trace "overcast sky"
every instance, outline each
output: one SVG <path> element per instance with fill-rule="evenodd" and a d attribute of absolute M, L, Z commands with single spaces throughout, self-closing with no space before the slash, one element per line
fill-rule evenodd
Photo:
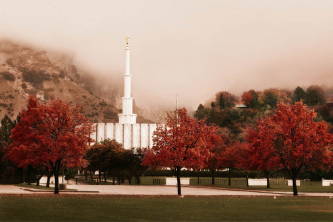
<path fill-rule="evenodd" d="M 124 69 L 124 37 L 128 34 L 131 38 L 133 86 L 133 93 L 138 105 L 144 107 L 156 107 L 175 104 L 176 93 L 179 95 L 180 104 L 193 108 L 213 96 L 217 91 L 226 90 L 236 93 L 252 88 L 259 89 L 273 87 L 283 88 L 316 84 L 333 85 L 333 0 L 327 0 L 167 0 L 31 0 L 27 1 L 17 0 L 0 0 L 0 34 L 5 37 L 14 38 L 43 47 L 71 52 L 75 56 L 75 60 L 94 70 L 97 75 L 107 75 L 120 76 Z"/>

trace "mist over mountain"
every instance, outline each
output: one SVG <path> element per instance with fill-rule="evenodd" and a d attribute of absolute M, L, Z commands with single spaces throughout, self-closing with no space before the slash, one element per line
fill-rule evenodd
<path fill-rule="evenodd" d="M 0 119 L 6 114 L 14 119 L 25 106 L 28 95 L 34 95 L 42 100 L 46 100 L 59 98 L 66 102 L 80 105 L 83 109 L 85 115 L 94 121 L 118 121 L 119 101 L 120 81 L 97 77 L 92 73 L 75 64 L 71 56 L 58 52 L 48 51 L 8 40 L 0 40 Z"/>
<path fill-rule="evenodd" d="M 69 1 L 61 0 L 56 1 L 46 0 L 23 1 L 13 0 L 6 2 L 0 9 L 0 36 L 26 42 L 42 48 L 66 52 L 79 70 L 89 71 L 94 78 L 87 80 L 88 84 L 98 81 L 99 87 L 91 87 L 106 100 L 114 100 L 112 90 L 119 89 L 121 79 L 124 68 L 124 37 L 130 36 L 131 60 L 133 80 L 132 91 L 136 104 L 152 117 L 163 110 L 174 109 L 177 94 L 179 106 L 194 110 L 200 103 L 204 103 L 220 91 L 228 91 L 239 96 L 245 91 L 251 89 L 262 90 L 270 88 L 287 89 L 291 90 L 298 86 L 306 88 L 311 85 L 331 87 L 333 83 L 333 46 L 331 42 L 333 35 L 333 1 L 328 0 L 316 1 L 295 0 L 291 1 L 261 0 L 246 1 L 240 0 L 208 0 L 204 1 L 186 0 L 179 1 L 147 0 L 134 1 L 130 0 Z"/>

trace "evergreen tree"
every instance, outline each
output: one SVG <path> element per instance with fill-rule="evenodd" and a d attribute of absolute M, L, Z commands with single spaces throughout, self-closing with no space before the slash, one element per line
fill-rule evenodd
<path fill-rule="evenodd" d="M 215 103 L 218 107 L 220 109 L 224 109 L 233 108 L 235 105 L 237 101 L 237 97 L 228 92 L 224 91 L 223 91 L 216 94 Z"/>
<path fill-rule="evenodd" d="M 278 97 L 274 92 L 270 91 L 266 91 L 265 93 L 264 91 L 264 104 L 269 106 L 271 108 L 275 108 L 278 102 Z"/>
<path fill-rule="evenodd" d="M 16 122 L 11 120 L 6 114 L 2 120 L 1 119 L 0 134 L 0 146 L 1 150 L 5 149 L 10 143 L 11 142 L 10 139 L 11 130 L 15 127 Z"/>
<path fill-rule="evenodd" d="M 293 93 L 292 100 L 293 98 L 293 102 L 304 101 L 306 96 L 306 93 L 303 88 L 298 86 L 299 87 L 296 87 Z"/>
<path fill-rule="evenodd" d="M 200 104 L 195 112 L 194 116 L 196 119 L 201 120 L 207 118 L 209 113 L 209 109 L 205 108 L 202 104 Z"/>
<path fill-rule="evenodd" d="M 21 179 L 20 178 L 18 174 L 18 169 L 8 160 L 5 157 L 6 150 L 9 145 L 11 142 L 10 136 L 11 134 L 11 130 L 15 127 L 16 123 L 16 121 L 12 121 L 6 114 L 2 120 L 1 119 L 0 134 L 0 182 L 3 183 L 10 183 L 17 182 Z"/>
<path fill-rule="evenodd" d="M 308 106 L 312 106 L 321 105 L 326 103 L 326 100 L 324 91 L 321 87 L 317 86 L 311 86 L 307 88 L 306 93 L 305 99 L 304 103 L 308 105 Z"/>

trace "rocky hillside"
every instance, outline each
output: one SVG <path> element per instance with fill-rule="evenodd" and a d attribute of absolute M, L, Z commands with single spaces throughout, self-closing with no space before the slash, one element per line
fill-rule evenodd
<path fill-rule="evenodd" d="M 55 98 L 59 98 L 68 103 L 74 103 L 82 106 L 84 110 L 85 115 L 94 121 L 118 121 L 117 113 L 119 112 L 112 100 L 108 99 L 102 98 L 94 93 L 94 87 L 98 89 L 98 86 L 93 86 L 90 81 L 86 80 L 90 78 L 85 73 L 80 71 L 71 61 L 67 56 L 36 49 L 18 44 L 5 40 L 0 40 L 0 119 L 7 113 L 11 118 L 15 118 L 20 111 L 25 107 L 28 95 L 35 95 L 42 100 L 47 100 Z M 114 98 L 117 97 L 117 90 L 115 90 L 113 95 L 108 95 Z"/>

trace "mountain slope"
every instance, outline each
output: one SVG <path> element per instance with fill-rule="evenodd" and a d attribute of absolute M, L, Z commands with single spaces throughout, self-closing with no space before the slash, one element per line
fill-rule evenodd
<path fill-rule="evenodd" d="M 78 68 L 73 64 L 69 58 L 64 55 L 57 55 L 52 53 L 21 45 L 5 40 L 0 40 L 0 119 L 6 114 L 13 118 L 25 107 L 27 99 L 29 95 L 34 95 L 43 100 L 47 100 L 55 98 L 59 98 L 68 103 L 74 103 L 82 106 L 85 115 L 93 121 L 110 121 L 114 122 L 118 120 L 117 114 L 119 111 L 114 104 L 101 98 L 94 93 L 90 84 L 89 88 L 83 72 L 78 71 Z M 112 97 L 115 97 L 119 94 L 115 91 Z"/>

